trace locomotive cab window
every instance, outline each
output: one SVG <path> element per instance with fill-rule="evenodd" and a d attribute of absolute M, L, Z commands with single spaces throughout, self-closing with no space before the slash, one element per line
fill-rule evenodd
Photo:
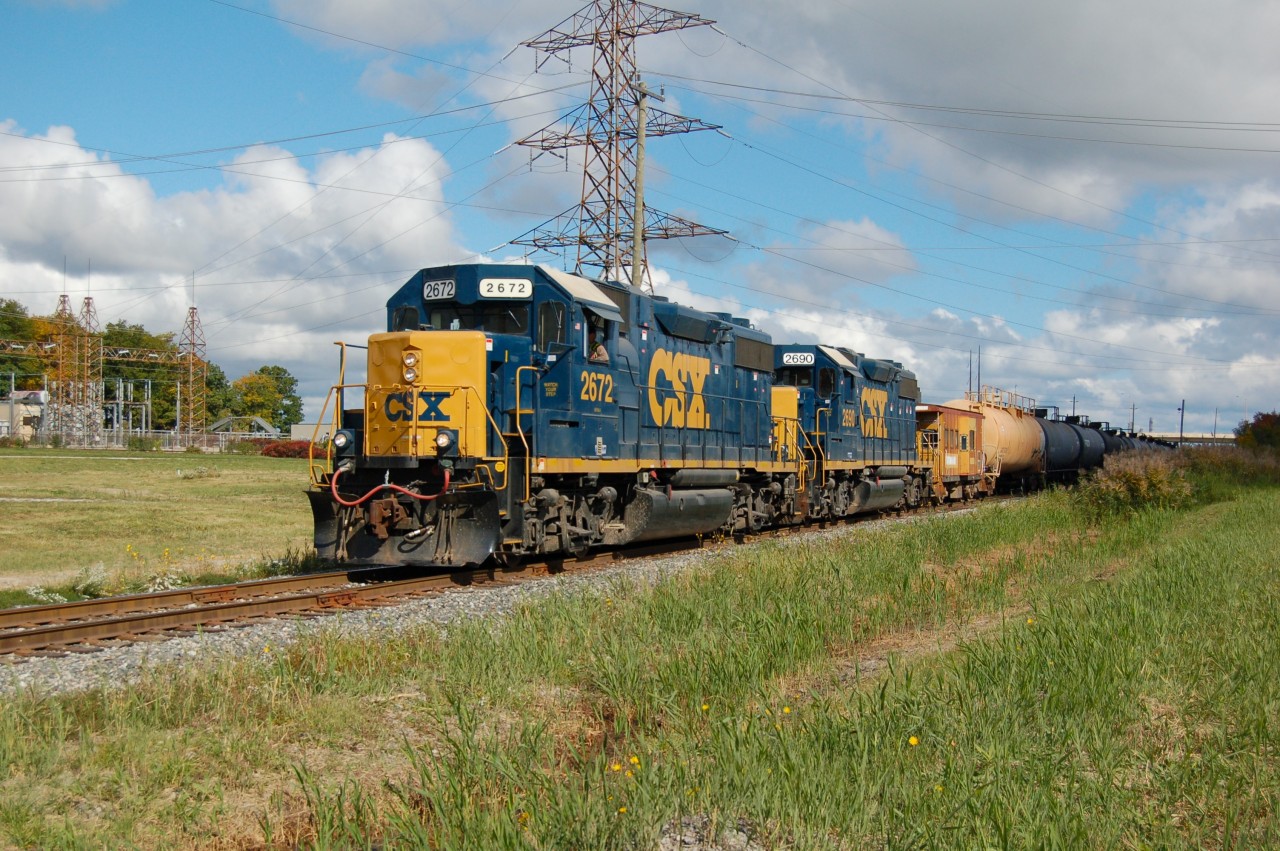
<path fill-rule="evenodd" d="M 818 387 L 817 391 L 819 396 L 825 398 L 829 398 L 835 394 L 836 384 L 836 379 L 835 370 L 831 368 L 821 368 L 818 373 Z"/>
<path fill-rule="evenodd" d="M 403 305 L 398 307 L 393 311 L 392 326 L 392 331 L 419 330 L 420 315 L 418 309 L 413 306 Z"/>
<path fill-rule="evenodd" d="M 528 305 L 524 303 L 482 303 L 474 305 L 432 305 L 430 315 L 430 327 L 437 330 L 475 330 L 498 334 L 524 335 L 528 330 Z"/>
<path fill-rule="evenodd" d="M 589 362 L 604 364 L 609 364 L 609 357 L 606 347 L 609 338 L 608 327 L 609 323 L 599 316 L 592 312 L 584 309 L 585 323 L 585 339 L 583 343 L 583 350 Z"/>
<path fill-rule="evenodd" d="M 776 384 L 782 386 L 805 387 L 811 387 L 813 383 L 813 367 L 784 367 L 777 372 Z"/>
<path fill-rule="evenodd" d="M 552 301 L 546 301 L 539 306 L 537 316 L 537 332 L 536 345 L 539 351 L 550 352 L 552 344 L 562 344 L 566 342 L 566 308 L 564 304 Z"/>

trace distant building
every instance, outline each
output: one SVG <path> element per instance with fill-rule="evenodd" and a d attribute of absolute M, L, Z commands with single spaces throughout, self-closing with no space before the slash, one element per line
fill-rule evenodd
<path fill-rule="evenodd" d="M 27 441 L 34 440 L 42 422 L 48 402 L 48 392 L 41 390 L 15 391 L 0 401 L 0 437 L 12 437 Z"/>
<path fill-rule="evenodd" d="M 321 425 L 316 423 L 298 423 L 290 426 L 290 440 L 297 441 L 310 441 L 314 438 L 319 443 L 323 443 L 329 438 L 330 424 Z"/>

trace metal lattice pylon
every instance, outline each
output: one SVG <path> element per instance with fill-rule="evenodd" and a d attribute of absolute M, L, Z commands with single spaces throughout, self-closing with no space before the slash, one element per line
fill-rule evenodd
<path fill-rule="evenodd" d="M 103 408 L 102 377 L 103 341 L 92 296 L 85 298 L 78 316 L 72 313 L 69 295 L 63 294 L 54 315 L 52 340 L 38 345 L 46 361 L 45 373 L 49 381 L 49 400 L 42 428 L 47 435 L 56 436 L 67 445 L 90 446 L 101 442 L 103 430 L 102 412 Z"/>
<path fill-rule="evenodd" d="M 83 300 L 79 320 L 79 332 L 76 336 L 79 373 L 75 387 L 77 420 L 76 427 L 76 440 L 85 445 L 96 445 L 102 442 L 103 430 L 103 339 L 93 298 L 87 295 Z"/>
<path fill-rule="evenodd" d="M 522 44 L 540 52 L 539 67 L 548 57 L 576 47 L 592 47 L 593 56 L 591 90 L 588 102 L 564 118 L 565 129 L 547 128 L 517 142 L 547 152 L 581 146 L 585 149 L 582 197 L 577 207 L 553 219 L 550 223 L 512 242 L 544 250 L 577 246 L 576 271 L 587 265 L 601 269 L 605 276 L 619 276 L 633 264 L 634 212 L 637 205 L 637 161 L 642 137 L 714 129 L 718 126 L 652 109 L 641 122 L 640 96 L 643 89 L 637 74 L 634 40 L 640 36 L 714 24 L 701 17 L 628 0 L 595 0 L 548 32 Z M 643 211 L 642 237 L 667 238 L 726 233 L 657 210 Z M 644 264 L 644 239 L 640 239 L 640 263 Z"/>
<path fill-rule="evenodd" d="M 208 397 L 207 384 L 208 364 L 206 358 L 206 343 L 197 308 L 193 306 L 189 308 L 180 348 L 180 354 L 185 386 L 181 409 L 181 431 L 189 440 L 196 435 L 204 433 L 207 425 L 207 409 Z"/>
<path fill-rule="evenodd" d="M 45 346 L 46 356 L 53 361 L 51 369 L 47 369 L 46 375 L 52 375 L 52 381 L 49 387 L 49 398 L 43 425 L 46 432 L 65 440 L 71 435 L 75 418 L 74 413 L 76 401 L 75 384 L 82 370 L 78 361 L 79 348 L 76 344 L 78 325 L 71 308 L 69 295 L 62 294 L 52 321 L 54 326 L 51 342 Z"/>

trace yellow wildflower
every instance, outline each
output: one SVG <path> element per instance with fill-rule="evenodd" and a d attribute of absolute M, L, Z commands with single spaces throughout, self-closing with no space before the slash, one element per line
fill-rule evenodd
<path fill-rule="evenodd" d="M 701 706 L 701 711 L 706 712 L 710 709 L 709 704 L 705 703 L 704 702 Z"/>
<path fill-rule="evenodd" d="M 913 736 L 909 737 L 908 742 L 911 747 L 916 747 L 919 743 L 919 738 L 913 735 Z"/>
<path fill-rule="evenodd" d="M 629 758 L 629 762 L 633 765 L 639 766 L 640 762 L 640 759 L 634 755 Z"/>
<path fill-rule="evenodd" d="M 618 813 L 623 814 L 627 812 L 627 806 L 623 806 L 618 808 Z"/>
<path fill-rule="evenodd" d="M 782 712 L 783 710 L 783 714 L 790 714 L 792 709 L 788 706 L 784 706 Z"/>

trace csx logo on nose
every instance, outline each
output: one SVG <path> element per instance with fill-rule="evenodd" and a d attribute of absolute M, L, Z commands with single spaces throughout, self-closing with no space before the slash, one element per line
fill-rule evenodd
<path fill-rule="evenodd" d="M 384 403 L 384 417 L 391 422 L 405 422 L 415 419 L 411 396 L 417 396 L 417 412 L 416 421 L 421 422 L 448 422 L 451 418 L 439 407 L 451 394 L 447 392 L 425 392 L 414 394 L 407 391 L 388 395 Z"/>

